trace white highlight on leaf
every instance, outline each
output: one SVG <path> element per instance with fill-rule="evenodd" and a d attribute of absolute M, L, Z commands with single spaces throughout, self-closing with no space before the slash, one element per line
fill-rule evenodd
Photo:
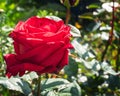
<path fill-rule="evenodd" d="M 70 24 L 68 24 L 71 28 L 70 34 L 71 33 L 73 37 L 81 37 L 81 33 L 79 29 L 78 29 L 74 26 Z"/>
<path fill-rule="evenodd" d="M 108 12 L 112 12 L 113 8 L 112 10 L 113 4 L 113 2 L 109 2 L 102 4 L 102 8 L 106 10 Z M 114 7 L 118 7 L 119 5 L 119 3 L 118 2 L 114 2 Z"/>

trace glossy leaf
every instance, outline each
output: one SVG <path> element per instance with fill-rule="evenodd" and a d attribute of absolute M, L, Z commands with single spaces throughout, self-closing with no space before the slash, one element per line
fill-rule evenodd
<path fill-rule="evenodd" d="M 94 58 L 95 57 L 94 54 L 93 54 L 88 50 L 90 49 L 88 49 L 84 46 L 79 43 L 78 43 L 77 39 L 74 39 L 72 42 L 73 47 L 74 45 L 75 50 L 78 54 L 79 56 L 86 59 L 89 58 Z"/>
<path fill-rule="evenodd" d="M 74 93 L 74 96 L 81 96 L 81 90 L 79 86 L 76 82 L 77 81 L 69 82 L 69 81 L 65 79 L 55 78 L 56 79 L 52 78 L 54 79 L 49 79 L 42 81 L 41 86 L 42 92 L 40 93 L 44 96 L 65 96 L 65 94 L 69 94 L 66 96 L 73 96 Z"/>
<path fill-rule="evenodd" d="M 38 78 L 38 76 L 35 72 L 31 72 L 28 74 L 26 74 L 21 77 L 23 79 L 27 81 L 32 81 L 34 79 Z"/>
<path fill-rule="evenodd" d="M 13 77 L 9 79 L 4 77 L 0 77 L 0 85 L 2 85 L 6 88 L 10 90 L 12 90 L 20 92 L 26 95 L 30 94 L 31 90 L 31 89 L 28 83 L 19 78 L 13 78 Z"/>
<path fill-rule="evenodd" d="M 73 37 L 81 37 L 81 33 L 79 29 L 78 29 L 74 26 L 70 24 L 68 25 L 71 27 L 71 31 L 70 31 Z"/>
<path fill-rule="evenodd" d="M 75 76 L 77 76 L 78 70 L 78 65 L 74 59 L 70 58 L 69 59 L 69 64 L 68 65 L 64 67 L 65 73 L 66 74 L 70 77 Z M 71 70 L 72 70 L 72 71 L 71 72 Z"/>
<path fill-rule="evenodd" d="M 107 62 L 103 62 L 102 61 L 101 66 L 104 71 L 104 75 L 105 74 L 117 75 L 120 74 L 120 72 L 115 72 L 112 67 L 113 66 L 110 66 Z"/>
<path fill-rule="evenodd" d="M 90 4 L 90 5 L 86 7 L 90 9 L 95 8 L 100 8 L 100 5 L 96 4 Z"/>

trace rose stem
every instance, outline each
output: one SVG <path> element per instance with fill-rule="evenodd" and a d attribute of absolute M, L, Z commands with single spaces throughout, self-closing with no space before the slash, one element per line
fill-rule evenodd
<path fill-rule="evenodd" d="M 39 75 L 38 80 L 38 85 L 37 96 L 41 96 L 41 90 L 40 92 L 41 88 L 40 89 L 41 85 L 41 75 Z"/>
<path fill-rule="evenodd" d="M 68 24 L 70 19 L 70 8 L 67 8 L 66 16 L 65 23 L 66 24 Z"/>
<path fill-rule="evenodd" d="M 113 35 L 114 27 L 115 15 L 114 4 L 114 0 L 111 1 L 113 1 L 113 5 L 112 9 L 113 11 L 112 12 L 112 16 L 111 29 L 109 33 L 109 39 L 107 43 L 104 51 L 103 50 L 103 54 L 101 58 L 101 62 L 103 62 L 106 54 L 109 46 L 111 45 L 113 38 L 114 33 Z"/>

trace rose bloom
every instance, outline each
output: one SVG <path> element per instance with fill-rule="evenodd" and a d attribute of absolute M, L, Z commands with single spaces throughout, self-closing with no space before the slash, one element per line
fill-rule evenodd
<path fill-rule="evenodd" d="M 45 17 L 41 18 L 34 16 L 25 21 L 25 22 L 20 21 L 16 26 L 14 30 L 11 32 L 9 36 L 13 39 L 14 42 L 13 42 L 15 53 L 13 54 L 7 54 L 4 56 L 7 66 L 6 70 L 6 74 L 8 77 L 17 75 L 18 73 L 20 77 L 21 76 L 25 74 L 25 71 L 30 71 L 28 72 L 34 71 L 38 73 L 38 74 L 47 73 L 56 73 L 60 71 L 64 66 L 68 64 L 68 54 L 69 50 L 68 49 L 72 48 L 72 45 L 70 43 L 70 35 L 71 37 L 70 31 L 70 27 L 64 24 L 64 23 L 62 20 L 56 21 Z"/>

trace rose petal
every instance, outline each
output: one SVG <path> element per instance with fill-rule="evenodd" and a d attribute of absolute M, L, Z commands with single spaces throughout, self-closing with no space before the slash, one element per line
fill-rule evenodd
<path fill-rule="evenodd" d="M 4 56 L 5 62 L 6 60 L 7 67 L 15 65 L 17 63 L 18 65 L 18 60 L 16 60 L 16 58 L 15 54 L 7 54 Z"/>
<path fill-rule="evenodd" d="M 54 66 L 47 66 L 49 67 L 44 67 L 46 68 L 37 72 L 38 71 L 35 71 L 39 74 L 48 73 L 56 73 L 54 72 L 58 69 Z"/>
<path fill-rule="evenodd" d="M 56 66 L 55 67 L 61 62 L 62 58 L 63 57 L 65 52 L 66 52 L 66 49 L 64 47 L 58 50 L 53 52 L 54 53 L 49 56 L 47 57 L 49 58 L 47 58 L 41 62 L 39 64 L 46 67 L 52 66 Z"/>
<path fill-rule="evenodd" d="M 42 17 L 44 18 L 39 18 L 35 16 L 32 17 L 25 22 L 25 24 L 32 26 L 34 26 L 36 28 L 41 28 L 46 31 L 55 32 L 56 32 L 57 28 L 56 23 L 56 21 L 46 18 Z M 34 32 L 33 30 L 32 34 Z"/>
<path fill-rule="evenodd" d="M 29 63 L 20 63 L 22 64 L 17 64 L 8 68 L 10 69 L 8 71 L 13 74 L 16 73 L 14 74 L 19 73 L 20 75 L 22 71 L 23 72 L 27 70 L 30 71 L 39 71 L 44 69 L 44 67 L 43 66 L 39 66 L 35 64 Z M 13 71 L 13 69 L 14 69 L 14 70 Z"/>
<path fill-rule="evenodd" d="M 28 60 L 32 62 L 32 61 L 36 61 L 36 63 L 40 62 L 51 56 L 51 54 L 52 54 L 57 51 L 61 49 L 63 46 L 64 48 L 64 43 L 58 42 L 59 43 L 51 44 L 45 44 L 41 46 L 39 46 L 35 48 L 34 48 L 31 50 L 27 52 L 25 52 L 25 54 L 18 55 L 15 57 L 19 60 L 25 60 L 26 58 L 26 62 Z"/>
<path fill-rule="evenodd" d="M 57 67 L 57 71 L 60 71 L 64 66 L 68 64 L 68 50 L 66 50 L 66 53 L 65 51 L 61 61 L 60 62 L 56 67 Z"/>
<path fill-rule="evenodd" d="M 26 24 L 22 21 L 19 21 L 17 25 L 16 25 L 14 30 L 17 32 L 21 31 L 19 30 L 23 31 L 24 29 L 24 24 Z"/>

